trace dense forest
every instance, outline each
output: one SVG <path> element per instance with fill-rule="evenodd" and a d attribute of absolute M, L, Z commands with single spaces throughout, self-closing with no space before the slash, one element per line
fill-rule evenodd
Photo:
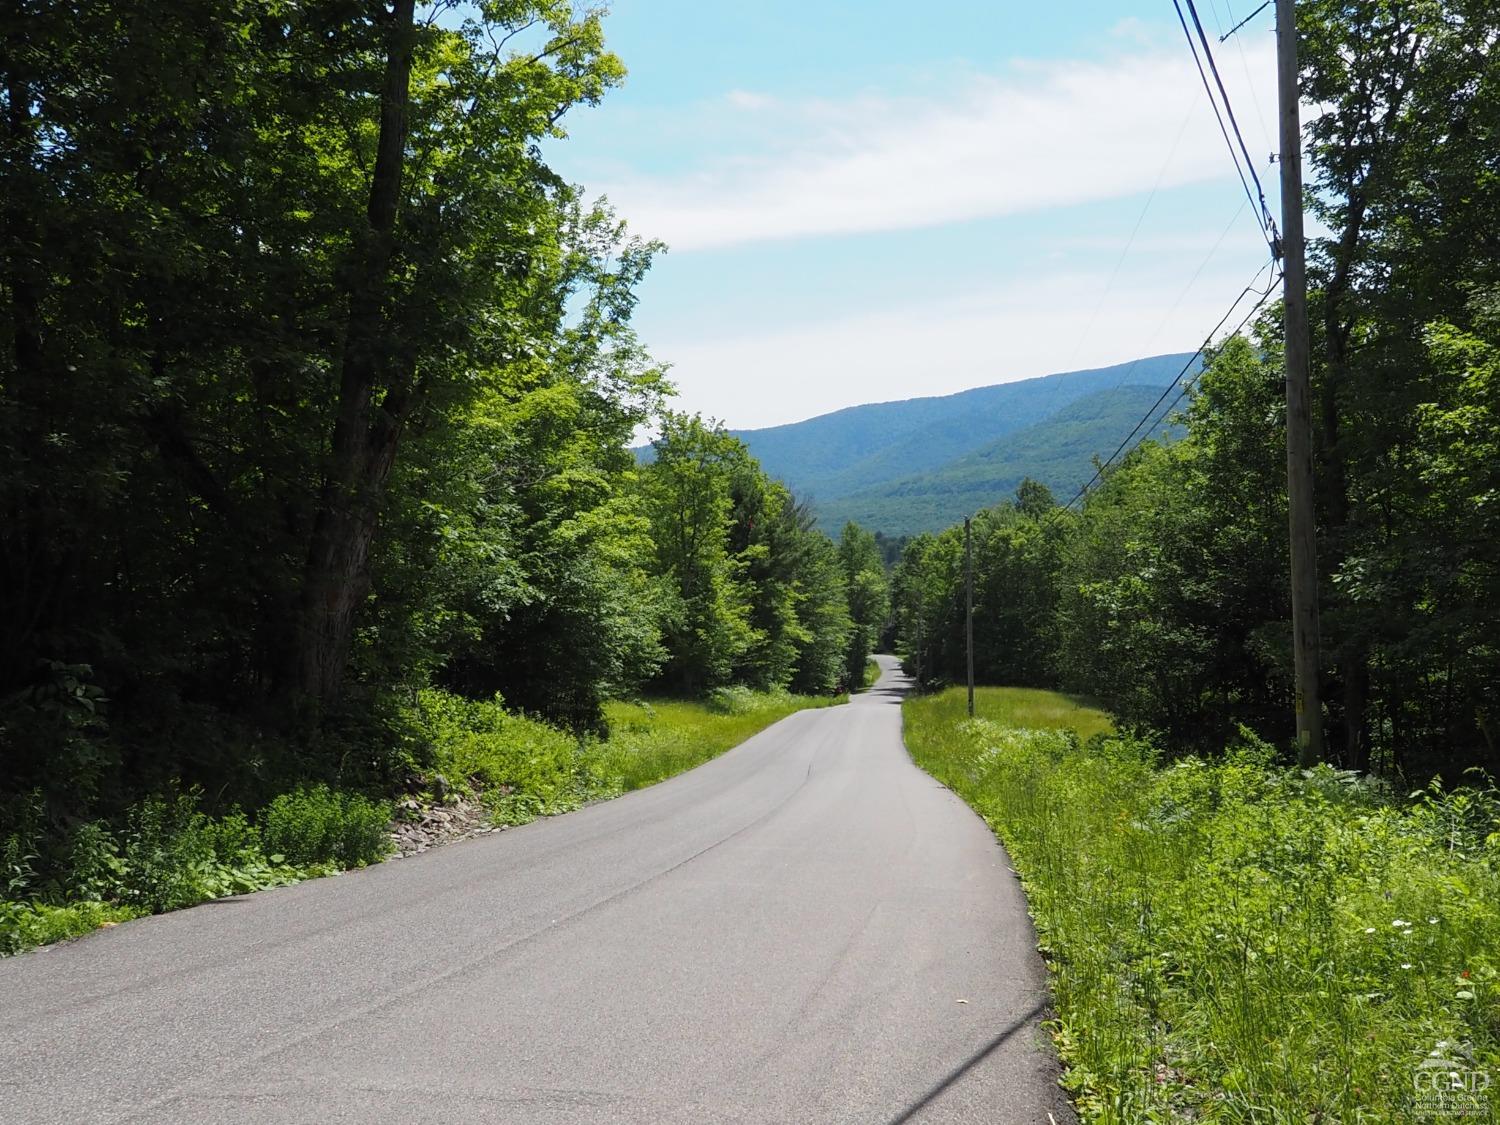
<path fill-rule="evenodd" d="M 1500 720 L 1500 201 L 1500 15 L 1491 4 L 1419 5 L 1300 3 L 1305 98 L 1324 109 L 1310 120 L 1309 205 L 1326 229 L 1310 259 L 1324 691 L 1329 756 L 1344 767 L 1418 779 L 1496 765 Z M 1183 440 L 1144 443 L 1073 511 L 1033 483 L 974 520 L 977 666 L 981 682 L 1056 685 L 1101 699 L 1125 719 L 1191 749 L 1221 748 L 1240 723 L 1283 746 L 1291 740 L 1291 653 L 1280 317 L 1270 310 L 1249 338 L 1228 338 L 1213 353 L 1182 415 Z M 925 679 L 963 679 L 962 530 L 958 528 L 909 543 L 894 578 L 899 633 Z"/>
<path fill-rule="evenodd" d="M 1114 448 L 1142 415 L 1160 402 L 1163 386 L 1124 384 L 1084 395 L 1042 421 L 1005 435 L 930 471 L 858 491 L 852 495 L 816 504 L 824 526 L 852 521 L 896 535 L 938 532 L 967 515 L 1011 494 L 1028 478 L 1044 484 L 1052 491 L 1072 496 L 1093 476 L 1092 458 L 1097 450 Z M 1165 416 L 1152 425 L 1150 436 L 1161 437 L 1175 432 Z"/>
<path fill-rule="evenodd" d="M 468 714 L 433 697 L 494 701 L 583 737 L 600 730 L 604 702 L 648 692 L 697 695 L 729 685 L 830 695 L 863 679 L 867 654 L 886 617 L 883 564 L 874 538 L 852 527 L 838 543 L 719 426 L 669 411 L 670 387 L 629 329 L 636 287 L 657 251 L 548 168 L 541 147 L 559 140 L 568 111 L 600 100 L 625 72 L 603 43 L 600 16 L 551 0 L 501 4 L 106 0 L 12 5 L 0 28 L 4 227 L 0 227 L 0 826 L 12 889 L 34 887 L 52 835 L 64 855 L 79 825 L 122 818 L 144 794 L 184 791 L 214 810 L 256 808 L 304 783 L 394 793 L 430 760 L 431 716 Z M 659 432 L 654 463 L 639 467 L 628 446 L 643 425 Z"/>

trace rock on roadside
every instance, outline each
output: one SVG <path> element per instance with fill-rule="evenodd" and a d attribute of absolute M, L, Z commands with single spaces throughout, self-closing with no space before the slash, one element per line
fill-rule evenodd
<path fill-rule="evenodd" d="M 411 796 L 398 803 L 395 817 L 391 823 L 390 837 L 396 849 L 391 858 L 420 854 L 430 848 L 462 838 L 470 838 L 502 830 L 502 826 L 494 825 L 492 812 L 479 800 L 465 797 L 451 798 L 442 804 L 424 804 Z"/>

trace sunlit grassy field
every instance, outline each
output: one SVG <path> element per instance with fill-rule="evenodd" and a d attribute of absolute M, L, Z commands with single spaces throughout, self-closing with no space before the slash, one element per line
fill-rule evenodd
<path fill-rule="evenodd" d="M 975 716 L 1012 728 L 1071 731 L 1082 741 L 1114 729 L 1111 716 L 1081 698 L 1041 689 L 980 686 L 975 689 Z M 912 697 L 906 702 L 903 712 L 908 725 L 916 723 L 928 740 L 942 733 L 958 734 L 950 728 L 966 717 L 967 697 L 965 687 L 955 687 L 932 695 Z"/>
<path fill-rule="evenodd" d="M 647 786 L 716 757 L 775 722 L 799 710 L 844 702 L 847 697 L 816 697 L 783 693 L 756 693 L 741 689 L 728 689 L 705 701 L 655 700 L 636 703 L 617 702 L 606 705 L 609 739 L 590 747 L 589 755 L 603 776 L 617 778 L 620 790 L 627 791 Z"/>
<path fill-rule="evenodd" d="M 1052 977 L 1056 1038 L 1081 1115 L 1090 1122 L 1397 1123 L 1461 1119 L 1500 1120 L 1500 795 L 1490 783 L 1409 797 L 1328 767 L 1306 772 L 1280 766 L 1272 749 L 1248 738 L 1216 759 L 1165 762 L 1147 742 L 1113 734 L 1081 745 L 1078 737 L 1109 731 L 1107 715 L 1045 692 L 985 689 L 978 694 L 978 720 L 967 720 L 962 689 L 905 704 L 905 738 L 915 761 L 967 800 L 1001 836 L 1022 879 Z"/>

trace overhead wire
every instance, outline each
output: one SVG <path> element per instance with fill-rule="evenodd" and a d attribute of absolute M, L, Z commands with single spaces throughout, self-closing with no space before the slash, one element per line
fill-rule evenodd
<path fill-rule="evenodd" d="M 1267 0 L 1248 16 L 1238 22 L 1227 32 L 1220 36 L 1221 43 L 1233 37 L 1247 89 L 1252 93 L 1250 99 L 1259 127 L 1266 153 L 1274 155 L 1276 146 L 1273 142 L 1262 108 L 1260 99 L 1255 96 L 1255 83 L 1252 77 L 1243 38 L 1236 34 L 1270 5 L 1271 0 Z M 1225 5 L 1233 20 L 1233 12 L 1226 0 Z"/>
<path fill-rule="evenodd" d="M 1098 464 L 1093 475 L 1061 509 L 1073 508 L 1127 449 L 1139 435 L 1143 441 L 1161 420 L 1158 413 L 1175 388 L 1179 393 L 1167 407 L 1167 414 L 1185 397 L 1198 376 L 1188 374 L 1192 367 L 1212 345 L 1217 334 L 1232 317 L 1246 296 L 1258 293 L 1258 299 L 1230 334 L 1237 335 L 1269 300 L 1279 278 L 1275 268 L 1277 260 L 1273 259 L 1260 268 L 1182 367 L 1178 375 L 1165 389 L 1108 458 Z M 1259 280 L 1269 267 L 1271 271 L 1270 281 L 1264 290 L 1260 289 Z"/>
<path fill-rule="evenodd" d="M 1259 224 L 1274 258 L 1280 258 L 1279 236 L 1251 157 L 1244 142 L 1202 26 L 1192 0 L 1186 0 L 1204 52 L 1201 57 L 1180 0 L 1172 0 L 1196 67 L 1245 194 L 1252 207 L 1259 212 Z M 1204 67 L 1204 57 L 1214 77 L 1212 86 Z M 1231 127 L 1238 144 L 1230 137 Z M 1255 192 L 1251 190 L 1250 181 L 1255 182 Z M 1219 91 L 1219 98 L 1215 97 L 1214 86 Z M 1221 97 L 1224 110 L 1219 109 Z M 1242 154 L 1245 166 L 1241 162 Z"/>
<path fill-rule="evenodd" d="M 1234 24 L 1227 32 L 1223 32 L 1218 38 L 1221 45 L 1258 15 L 1269 7 L 1273 0 L 1265 0 L 1256 9 L 1243 19 Z"/>
<path fill-rule="evenodd" d="M 1255 184 L 1264 223 L 1267 229 L 1273 231 L 1275 227 L 1262 185 L 1256 172 L 1254 160 L 1250 154 L 1234 114 L 1233 107 L 1219 71 L 1205 31 L 1193 0 L 1186 0 L 1187 6 L 1202 45 L 1204 54 L 1223 102 L 1224 108 L 1246 163 L 1246 170 Z"/>
<path fill-rule="evenodd" d="M 1241 200 L 1236 211 L 1207 253 L 1200 262 L 1192 275 L 1163 314 L 1157 326 L 1138 350 L 1141 354 L 1123 366 L 1123 370 L 1113 384 L 1112 389 L 1118 389 L 1127 383 L 1138 366 L 1150 358 L 1153 348 L 1173 315 L 1191 291 L 1243 214 L 1247 205 L 1246 201 Z M 1078 350 L 1075 346 L 1074 358 Z"/>
<path fill-rule="evenodd" d="M 1140 231 L 1146 217 L 1175 158 L 1183 137 L 1192 118 L 1194 108 L 1190 105 L 1179 129 L 1166 159 L 1160 169 L 1123 249 L 1118 257 L 1105 287 L 1101 293 L 1083 332 L 1076 337 L 1073 351 L 1064 370 L 1071 370 L 1080 350 L 1092 331 L 1104 303 L 1119 277 L 1120 271 Z"/>
<path fill-rule="evenodd" d="M 1259 214 L 1258 223 L 1271 251 L 1271 259 L 1258 269 L 1248 285 L 1241 291 L 1177 374 L 1109 456 L 1096 464 L 1094 473 L 1068 502 L 1053 510 L 1059 513 L 1073 508 L 1120 458 L 1144 441 L 1190 392 L 1202 374 L 1203 367 L 1190 375 L 1193 365 L 1201 361 L 1219 333 L 1230 320 L 1247 295 L 1257 294 L 1257 299 L 1228 335 L 1238 335 L 1263 308 L 1274 292 L 1281 276 L 1277 269 L 1281 256 L 1280 238 L 1252 157 L 1245 142 L 1193 0 L 1185 0 L 1199 41 L 1195 42 L 1180 0 L 1172 0 L 1202 84 L 1218 123 L 1248 203 Z M 1269 5 L 1270 0 L 1266 0 L 1248 16 L 1219 37 L 1222 44 Z M 1127 253 L 1146 213 L 1144 209 L 1127 243 Z M 1260 288 L 1260 278 L 1269 268 L 1271 276 L 1264 289 Z M 1229 232 L 1227 228 L 1209 254 L 1210 259 Z M 1189 289 L 1207 264 L 1205 260 L 1189 283 Z M 1148 210 L 1156 192 L 1154 186 L 1145 206 Z M 1109 285 L 1112 286 L 1120 265 L 1118 261 Z M 1242 46 L 1241 59 L 1249 72 Z M 1175 388 L 1178 393 L 1167 402 Z M 1214 78 L 1211 86 L 1209 78 L 1210 71 Z M 1238 219 L 1238 211 L 1230 226 Z M 1261 118 L 1262 132 L 1266 129 Z M 1203 69 L 1206 58 L 1208 70 Z M 1094 318 L 1099 314 L 1096 306 Z M 1251 182 L 1256 186 L 1252 193 Z"/>
<path fill-rule="evenodd" d="M 1240 159 L 1229 136 L 1229 129 L 1225 123 L 1207 76 L 1204 71 L 1185 18 L 1178 0 L 1174 0 L 1183 29 L 1200 75 L 1204 91 L 1215 114 L 1244 189 L 1246 199 L 1259 215 L 1258 223 L 1274 258 L 1279 256 L 1279 245 L 1274 222 L 1271 218 L 1264 193 L 1229 103 L 1227 94 L 1219 77 L 1216 65 L 1204 39 L 1204 50 L 1209 56 L 1209 62 L 1235 134 L 1239 139 L 1239 149 L 1244 155 L 1250 177 L 1254 181 L 1256 192 L 1252 193 L 1244 173 L 1240 171 Z M 1115 263 L 1108 280 L 1093 309 L 1083 332 L 1076 337 L 1072 355 L 1065 369 L 1071 369 L 1078 354 L 1097 321 L 1100 312 L 1109 295 L 1113 290 L 1124 262 L 1133 246 L 1145 219 L 1158 193 L 1167 170 L 1171 164 L 1192 117 L 1192 110 L 1190 106 L 1174 140 L 1165 163 L 1159 171 L 1142 209 L 1136 219 L 1124 248 Z M 1142 360 L 1138 359 L 1130 363 L 1117 381 L 1116 386 L 1122 385 Z M 1204 38 L 1202 26 L 1191 0 L 1187 0 L 1195 23 L 1199 30 L 1200 38 Z M 1223 22 L 1219 20 L 1218 8 L 1215 4 L 1213 11 L 1217 26 L 1222 30 Z M 1206 264 L 1206 260 L 1194 274 L 1189 286 L 1195 281 Z M 1228 232 L 1226 231 L 1215 244 L 1215 252 Z M 1174 303 L 1173 308 L 1181 303 L 1183 293 Z M 1241 59 L 1249 72 L 1241 47 Z M 1233 12 L 1225 1 L 1225 4 L 1233 20 Z M 1263 136 L 1265 131 L 1263 117 L 1261 121 Z M 1255 109 L 1259 115 L 1258 102 Z M 1238 212 L 1235 220 L 1231 220 L 1231 227 L 1238 216 Z M 1208 0 L 1212 5 L 1214 0 Z"/>
<path fill-rule="evenodd" d="M 1172 303 L 1162 316 L 1159 324 L 1149 338 L 1143 350 L 1149 354 L 1174 313 L 1191 291 L 1205 270 L 1213 260 L 1226 239 L 1245 210 L 1247 205 L 1245 201 L 1241 201 L 1236 211 Z M 1132 362 L 1131 370 L 1141 360 Z"/>

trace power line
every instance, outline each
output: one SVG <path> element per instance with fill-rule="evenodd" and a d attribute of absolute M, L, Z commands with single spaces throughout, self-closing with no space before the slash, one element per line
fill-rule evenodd
<path fill-rule="evenodd" d="M 1236 297 L 1230 307 L 1183 366 L 1176 379 L 1166 387 L 1111 455 L 1097 466 L 1094 474 L 1062 508 L 1067 509 L 1078 503 L 1145 428 L 1146 434 L 1139 439 L 1143 441 L 1159 421 L 1158 412 L 1175 387 L 1179 392 L 1167 409 L 1168 414 L 1185 396 L 1198 376 L 1187 377 L 1192 365 L 1201 358 L 1214 341 L 1216 336 L 1233 315 L 1247 295 L 1258 294 L 1259 298 L 1230 334 L 1238 334 L 1261 309 L 1274 291 L 1277 280 L 1274 259 L 1258 269 L 1250 283 Z M 1259 278 L 1269 267 L 1273 272 L 1267 289 L 1259 289 Z"/>
<path fill-rule="evenodd" d="M 1204 52 L 1201 57 L 1179 0 L 1172 0 L 1196 66 L 1242 186 L 1252 207 L 1259 209 L 1261 229 L 1267 238 L 1273 258 L 1280 258 L 1279 238 L 1252 159 L 1244 142 L 1202 26 L 1192 0 L 1186 0 Z M 1225 108 L 1221 111 L 1203 64 L 1205 56 Z M 1250 181 L 1255 182 L 1255 191 L 1251 192 Z M 1231 126 L 1238 145 L 1230 136 Z M 1242 153 L 1246 167 L 1241 166 Z M 1224 121 L 1227 113 L 1229 124 Z"/>
<path fill-rule="evenodd" d="M 1201 275 L 1211 262 L 1247 207 L 1246 201 L 1242 200 L 1234 214 L 1206 255 L 1199 264 L 1191 277 L 1162 316 L 1159 324 L 1138 350 L 1137 357 L 1126 364 L 1111 389 L 1117 389 L 1125 384 L 1132 376 L 1137 367 L 1151 357 L 1153 349 L 1173 314 L 1192 290 Z M 1081 339 L 1075 347 L 1066 370 L 1070 370 L 1082 345 Z M 1091 327 L 1105 301 L 1102 296 L 1090 323 Z"/>
<path fill-rule="evenodd" d="M 1221 45 L 1258 15 L 1271 5 L 1272 0 L 1265 0 L 1255 10 L 1224 33 L 1218 37 Z"/>
<path fill-rule="evenodd" d="M 1176 156 L 1179 147 L 1192 118 L 1193 109 L 1190 105 L 1174 140 L 1166 160 L 1160 168 L 1146 201 L 1116 262 L 1105 288 L 1101 293 L 1084 330 L 1076 339 L 1074 347 L 1067 364 L 1062 370 L 1072 370 L 1074 362 L 1092 330 L 1107 298 L 1118 279 L 1120 271 L 1139 233 L 1143 223 L 1156 197 L 1167 172 Z"/>
<path fill-rule="evenodd" d="M 1220 37 L 1221 43 L 1232 35 L 1247 87 L 1251 92 L 1251 104 L 1260 128 L 1265 149 L 1269 153 L 1274 153 L 1275 149 L 1259 100 L 1255 95 L 1255 83 L 1251 75 L 1243 39 L 1235 34 L 1271 4 L 1272 0 L 1268 0 L 1249 16 L 1235 25 L 1230 32 Z M 1230 14 L 1233 19 L 1232 9 Z"/>
<path fill-rule="evenodd" d="M 1274 231 L 1275 227 L 1265 196 L 1264 190 L 1256 173 L 1254 160 L 1250 155 L 1235 117 L 1232 106 L 1193 0 L 1186 0 L 1206 58 L 1223 102 L 1225 110 L 1246 163 L 1246 169 L 1255 184 L 1264 221 L 1268 230 Z"/>
<path fill-rule="evenodd" d="M 1178 376 L 1162 393 L 1111 455 L 1098 466 L 1094 475 L 1063 508 L 1071 508 L 1094 485 L 1129 446 L 1133 449 L 1140 441 L 1132 442 L 1141 433 L 1140 442 L 1144 441 L 1159 422 L 1175 408 L 1201 376 L 1201 371 L 1191 376 L 1186 376 L 1194 362 L 1202 357 L 1245 296 L 1258 292 L 1260 297 L 1228 335 L 1237 335 L 1261 309 L 1274 291 L 1280 275 L 1273 275 L 1265 290 L 1260 290 L 1257 285 L 1258 277 L 1268 267 L 1262 266 L 1251 283 L 1236 298 L 1232 305 L 1185 364 Z M 1175 387 L 1179 392 L 1164 411 L 1160 411 L 1161 405 Z M 1274 267 L 1274 261 L 1266 264 Z"/>
<path fill-rule="evenodd" d="M 1257 206 L 1257 202 L 1250 188 L 1240 164 L 1240 158 L 1230 137 L 1217 101 L 1215 100 L 1195 44 L 1178 0 L 1173 0 L 1183 30 L 1204 88 L 1229 151 L 1237 173 L 1247 198 L 1253 207 Z"/>

